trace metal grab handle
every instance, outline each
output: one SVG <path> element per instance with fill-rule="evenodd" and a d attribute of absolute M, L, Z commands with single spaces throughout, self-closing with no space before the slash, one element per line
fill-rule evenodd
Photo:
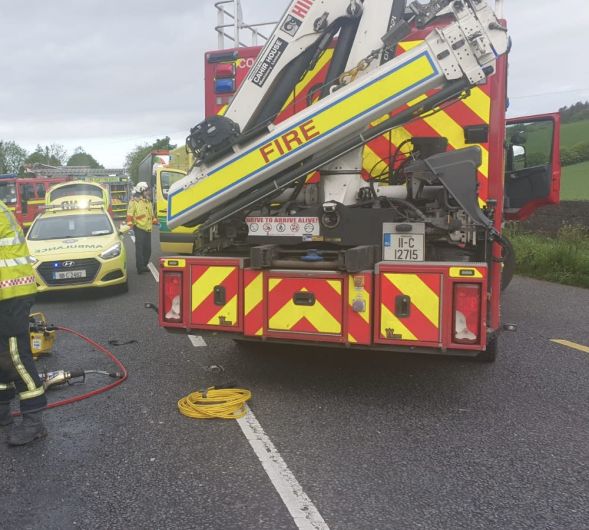
<path fill-rule="evenodd" d="M 402 318 L 406 318 L 410 316 L 411 298 L 406 295 L 398 295 L 395 300 L 395 316 Z"/>
<path fill-rule="evenodd" d="M 218 306 L 225 306 L 226 304 L 226 290 L 224 286 L 219 285 L 214 287 L 214 304 Z"/>
<path fill-rule="evenodd" d="M 316 298 L 314 294 L 310 292 L 303 291 L 297 292 L 293 295 L 293 300 L 292 298 L 294 304 L 300 306 L 312 306 L 316 303 Z"/>

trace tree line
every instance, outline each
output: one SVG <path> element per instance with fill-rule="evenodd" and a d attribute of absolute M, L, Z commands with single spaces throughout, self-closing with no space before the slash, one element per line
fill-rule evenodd
<path fill-rule="evenodd" d="M 589 119 L 589 101 L 581 102 L 583 101 L 579 101 L 569 106 L 565 106 L 559 109 L 559 113 L 561 118 L 562 123 L 569 123 L 582 120 Z"/>
<path fill-rule="evenodd" d="M 13 173 L 21 176 L 25 174 L 25 166 L 35 164 L 41 164 L 59 167 L 60 166 L 84 166 L 96 169 L 102 169 L 103 167 L 93 156 L 85 151 L 83 147 L 77 147 L 70 156 L 64 146 L 59 144 L 53 144 L 44 146 L 38 145 L 34 151 L 29 152 L 12 140 L 8 141 L 0 140 L 0 174 Z"/>
<path fill-rule="evenodd" d="M 38 145 L 33 152 L 29 152 L 14 141 L 6 141 L 0 140 L 0 174 L 16 174 L 21 176 L 25 175 L 25 167 L 36 163 L 58 167 L 63 166 L 83 166 L 98 169 L 105 168 L 93 156 L 85 151 L 83 147 L 77 147 L 70 156 L 63 145 L 56 143 L 44 146 Z M 172 144 L 168 135 L 151 143 L 147 142 L 136 146 L 125 156 L 125 168 L 135 184 L 138 179 L 138 168 L 141 161 L 153 150 L 171 150 L 177 148 L 176 144 Z"/>

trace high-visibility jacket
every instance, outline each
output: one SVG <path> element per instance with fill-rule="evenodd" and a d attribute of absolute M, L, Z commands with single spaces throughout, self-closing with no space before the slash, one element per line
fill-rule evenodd
<path fill-rule="evenodd" d="M 4 203 L 0 200 L 0 301 L 35 294 L 37 290 L 31 259 L 23 232 L 12 213 Z"/>
<path fill-rule="evenodd" d="M 149 232 L 152 230 L 152 226 L 158 222 L 156 217 L 154 215 L 154 210 L 151 201 L 143 198 L 129 201 L 127 213 L 127 224 L 135 226 L 140 229 Z"/>

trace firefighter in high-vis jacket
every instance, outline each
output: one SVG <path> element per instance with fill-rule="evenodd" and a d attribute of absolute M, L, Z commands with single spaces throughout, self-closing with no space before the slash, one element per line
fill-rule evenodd
<path fill-rule="evenodd" d="M 129 202 L 127 214 L 127 224 L 133 228 L 135 236 L 136 262 L 137 272 L 140 274 L 148 271 L 148 265 L 151 255 L 151 234 L 153 225 L 159 223 L 154 214 L 153 202 L 151 202 L 150 191 L 148 184 L 140 181 L 134 189 L 139 195 L 138 199 Z"/>
<path fill-rule="evenodd" d="M 48 435 L 41 417 L 47 403 L 44 388 L 33 360 L 30 344 L 29 317 L 35 294 L 37 289 L 30 256 L 23 233 L 14 216 L 4 203 L 0 200 L 0 428 L 14 424 L 8 436 L 8 445 L 23 445 Z M 22 420 L 18 423 L 14 423 L 10 410 L 10 402 L 18 392 Z"/>

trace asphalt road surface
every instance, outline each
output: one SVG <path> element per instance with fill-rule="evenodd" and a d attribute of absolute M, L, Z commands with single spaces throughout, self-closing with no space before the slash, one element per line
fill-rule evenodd
<path fill-rule="evenodd" d="M 294 347 L 246 351 L 224 338 L 189 341 L 186 336 L 170 335 L 158 328 L 155 313 L 144 308 L 144 302 L 157 300 L 155 276 L 135 273 L 132 243 L 129 239 L 130 290 L 128 294 L 85 293 L 45 296 L 36 305 L 51 321 L 75 329 L 104 344 L 111 339 L 139 341 L 113 350 L 129 369 L 129 380 L 112 392 L 45 413 L 50 436 L 23 449 L 0 445 L 0 527 L 19 529 L 119 528 L 196 529 L 289 529 L 313 527 L 298 519 L 289 502 L 288 484 L 263 465 L 236 420 L 193 421 L 179 415 L 175 404 L 183 394 L 231 380 L 253 392 L 251 408 L 260 425 L 298 486 L 320 518 L 315 527 L 337 529 L 473 529 L 478 528 L 589 529 L 589 353 L 575 345 L 589 345 L 589 291 L 516 277 L 504 298 L 504 321 L 519 323 L 519 332 L 502 335 L 500 356 L 494 365 L 458 359 Z M 40 367 L 112 369 L 106 359 L 76 338 L 59 336 L 54 355 L 40 362 Z M 105 384 L 97 375 L 83 384 L 50 392 L 52 402 Z M 223 366 L 224 372 L 210 372 L 211 365 Z M 570 345 L 557 344 L 550 339 L 567 339 Z"/>

